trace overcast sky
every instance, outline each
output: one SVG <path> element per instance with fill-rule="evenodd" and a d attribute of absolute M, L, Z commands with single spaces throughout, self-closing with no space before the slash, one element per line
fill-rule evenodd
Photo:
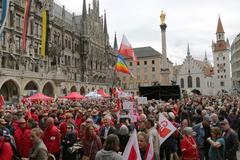
<path fill-rule="evenodd" d="M 198 59 L 203 59 L 206 50 L 209 59 L 212 61 L 212 53 L 211 48 L 212 40 L 215 40 L 215 34 L 219 15 L 220 15 L 223 25 L 225 31 L 225 35 L 231 43 L 234 38 L 240 31 L 240 0 L 161 0 L 100 0 L 100 14 L 103 14 L 106 9 L 107 16 L 108 30 L 110 38 L 110 42 L 113 46 L 114 34 L 116 31 L 118 38 L 118 44 L 120 44 L 122 36 L 124 33 L 134 49 L 137 47 L 151 46 L 161 53 L 161 34 L 159 25 L 160 21 L 159 15 L 162 9 L 166 13 L 167 35 L 167 52 L 168 56 L 173 63 L 181 64 L 185 57 L 187 52 L 187 42 L 190 46 L 190 51 L 193 56 Z M 54 0 L 63 5 L 69 10 L 78 14 L 81 14 L 83 0 Z M 87 0 L 87 4 L 92 3 L 92 0 Z"/>

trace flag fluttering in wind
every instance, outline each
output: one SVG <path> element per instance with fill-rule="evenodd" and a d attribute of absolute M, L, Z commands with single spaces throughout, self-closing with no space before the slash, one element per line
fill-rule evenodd
<path fill-rule="evenodd" d="M 5 27 L 6 21 L 7 21 L 7 17 L 8 13 L 10 0 L 2 0 L 2 9 L 1 22 L 0 35 L 0 37 Z"/>
<path fill-rule="evenodd" d="M 123 153 L 122 159 L 127 160 L 141 160 L 141 156 L 140 154 L 139 147 L 138 143 L 136 130 L 134 130 L 130 138 L 129 139 L 129 140 Z"/>
<path fill-rule="evenodd" d="M 153 140 L 151 135 L 149 138 L 149 142 L 145 155 L 144 160 L 154 160 L 154 155 Z"/>
<path fill-rule="evenodd" d="M 119 55 L 118 54 L 116 66 L 115 67 L 116 71 L 121 72 L 126 74 L 130 74 L 130 72 L 124 60 L 123 56 Z"/>
<path fill-rule="evenodd" d="M 31 1 L 33 0 L 27 0 L 26 3 L 26 5 L 24 15 L 24 23 L 22 37 L 22 48 L 25 52 L 26 50 L 26 39 L 28 27 L 28 24 L 29 14 L 31 6 Z"/>
<path fill-rule="evenodd" d="M 133 49 L 127 39 L 125 35 L 123 35 L 122 40 L 119 51 L 119 54 L 123 55 L 129 58 L 132 58 L 135 63 L 137 63 L 137 61 L 138 61 L 136 57 Z"/>

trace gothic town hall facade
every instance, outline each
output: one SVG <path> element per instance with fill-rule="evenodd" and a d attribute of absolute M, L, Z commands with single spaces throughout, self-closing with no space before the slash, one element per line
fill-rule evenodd
<path fill-rule="evenodd" d="M 102 16 L 99 13 L 99 0 L 93 0 L 91 5 L 87 7 L 86 0 L 83 1 L 82 15 L 76 15 L 66 10 L 64 6 L 60 6 L 52 0 L 48 0 L 47 7 L 49 15 L 47 47 L 46 55 L 44 57 L 40 56 L 41 46 L 41 24 L 42 20 L 41 15 L 41 10 L 42 4 L 40 0 L 32 1 L 29 14 L 27 38 L 26 43 L 26 50 L 22 51 L 22 37 L 24 17 L 25 0 L 11 0 L 6 25 L 0 41 L 0 94 L 4 96 L 5 101 L 18 101 L 24 96 L 31 94 L 31 92 L 42 92 L 49 96 L 63 96 L 70 92 L 75 91 L 79 92 L 84 95 L 90 91 L 100 88 L 106 89 L 116 84 L 114 68 L 116 57 L 112 48 L 109 43 L 109 37 L 107 28 L 106 13 Z"/>

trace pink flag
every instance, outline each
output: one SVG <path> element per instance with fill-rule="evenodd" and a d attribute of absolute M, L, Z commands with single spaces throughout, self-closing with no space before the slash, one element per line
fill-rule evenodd
<path fill-rule="evenodd" d="M 129 140 L 123 153 L 122 159 L 127 160 L 141 160 L 141 156 L 140 154 L 139 147 L 138 143 L 136 130 L 134 130 L 130 138 L 129 139 Z"/>
<path fill-rule="evenodd" d="M 153 160 L 154 158 L 154 154 L 153 143 L 152 136 L 149 137 L 149 142 L 146 153 L 145 154 L 144 160 Z"/>
<path fill-rule="evenodd" d="M 119 54 L 126 56 L 129 58 L 132 58 L 135 63 L 137 63 L 137 61 L 138 61 L 136 57 L 133 49 L 125 36 L 126 35 L 123 35 L 122 40 L 119 51 Z"/>

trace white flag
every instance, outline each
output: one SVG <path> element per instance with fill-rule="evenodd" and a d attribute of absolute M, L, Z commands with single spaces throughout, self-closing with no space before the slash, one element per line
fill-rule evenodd
<path fill-rule="evenodd" d="M 160 145 L 170 136 L 176 131 L 176 129 L 170 121 L 161 113 L 159 115 L 159 121 L 160 129 L 159 127 L 158 131 L 160 138 Z"/>
<path fill-rule="evenodd" d="M 140 154 L 139 147 L 138 143 L 136 130 L 134 130 L 130 138 L 129 139 L 129 140 L 123 153 L 122 160 L 141 160 L 141 156 Z"/>

